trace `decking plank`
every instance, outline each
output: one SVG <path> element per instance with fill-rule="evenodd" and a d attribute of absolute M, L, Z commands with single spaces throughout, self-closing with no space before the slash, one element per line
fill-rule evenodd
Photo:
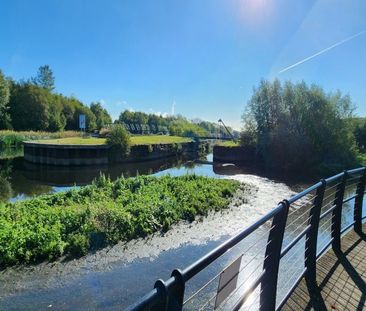
<path fill-rule="evenodd" d="M 316 287 L 308 285 L 304 277 L 283 306 L 282 310 L 335 310 L 366 310 L 366 235 L 359 235 L 353 229 L 342 238 L 340 251 L 336 253 L 333 249 L 329 249 L 317 262 L 317 282 Z M 366 224 L 363 224 L 363 231 L 366 232 Z"/>

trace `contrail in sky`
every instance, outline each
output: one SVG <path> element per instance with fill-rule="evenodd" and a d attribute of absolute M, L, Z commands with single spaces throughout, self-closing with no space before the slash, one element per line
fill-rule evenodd
<path fill-rule="evenodd" d="M 340 41 L 318 52 L 291 65 L 279 71 L 278 74 L 280 74 L 287 71 L 304 63 L 328 51 L 351 40 L 366 33 L 366 30 L 363 31 L 358 33 Z"/>

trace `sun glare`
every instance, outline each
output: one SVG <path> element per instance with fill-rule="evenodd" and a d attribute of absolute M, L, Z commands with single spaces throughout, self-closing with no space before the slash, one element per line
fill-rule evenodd
<path fill-rule="evenodd" d="M 273 17 L 274 12 L 273 7 L 274 9 L 274 4 L 273 0 L 240 0 L 240 17 L 242 21 L 246 24 L 253 26 L 258 26 L 267 24 Z"/>

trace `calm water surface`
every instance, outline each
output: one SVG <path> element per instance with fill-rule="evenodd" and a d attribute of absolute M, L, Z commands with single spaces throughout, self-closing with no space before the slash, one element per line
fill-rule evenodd
<path fill-rule="evenodd" d="M 131 177 L 138 175 L 157 175 L 170 174 L 175 176 L 190 173 L 218 177 L 223 173 L 221 172 L 216 172 L 212 165 L 206 165 L 197 163 L 195 158 L 181 157 L 174 157 L 152 161 L 98 166 L 64 167 L 37 165 L 27 162 L 21 157 L 16 158 L 0 160 L 0 176 L 4 177 L 9 184 L 11 190 L 1 196 L 12 202 L 44 194 L 48 194 L 82 186 L 90 184 L 93 180 L 101 174 L 105 174 L 114 180 L 122 176 Z M 212 156 L 210 153 L 204 160 L 212 161 Z M 6 188 L 0 186 L 0 190 Z"/>

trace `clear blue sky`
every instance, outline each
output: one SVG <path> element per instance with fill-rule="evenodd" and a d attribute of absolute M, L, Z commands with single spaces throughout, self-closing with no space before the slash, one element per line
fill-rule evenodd
<path fill-rule="evenodd" d="M 101 100 L 115 119 L 123 109 L 170 113 L 173 101 L 177 103 L 174 111 L 190 118 L 197 117 L 215 122 L 219 117 L 236 128 L 240 128 L 240 118 L 253 87 L 263 78 L 279 78 L 318 83 L 328 90 L 338 89 L 350 95 L 358 107 L 357 114 L 366 115 L 366 34 L 361 35 L 281 74 L 280 70 L 340 41 L 366 29 L 366 0 L 260 0 L 127 0 L 123 1 L 109 0 L 42 0 L 0 0 L 0 69 L 7 75 L 16 79 L 27 78 L 34 75 L 40 65 L 49 64 L 54 71 L 56 79 L 56 90 L 66 95 L 74 95 L 86 103 Z"/>

